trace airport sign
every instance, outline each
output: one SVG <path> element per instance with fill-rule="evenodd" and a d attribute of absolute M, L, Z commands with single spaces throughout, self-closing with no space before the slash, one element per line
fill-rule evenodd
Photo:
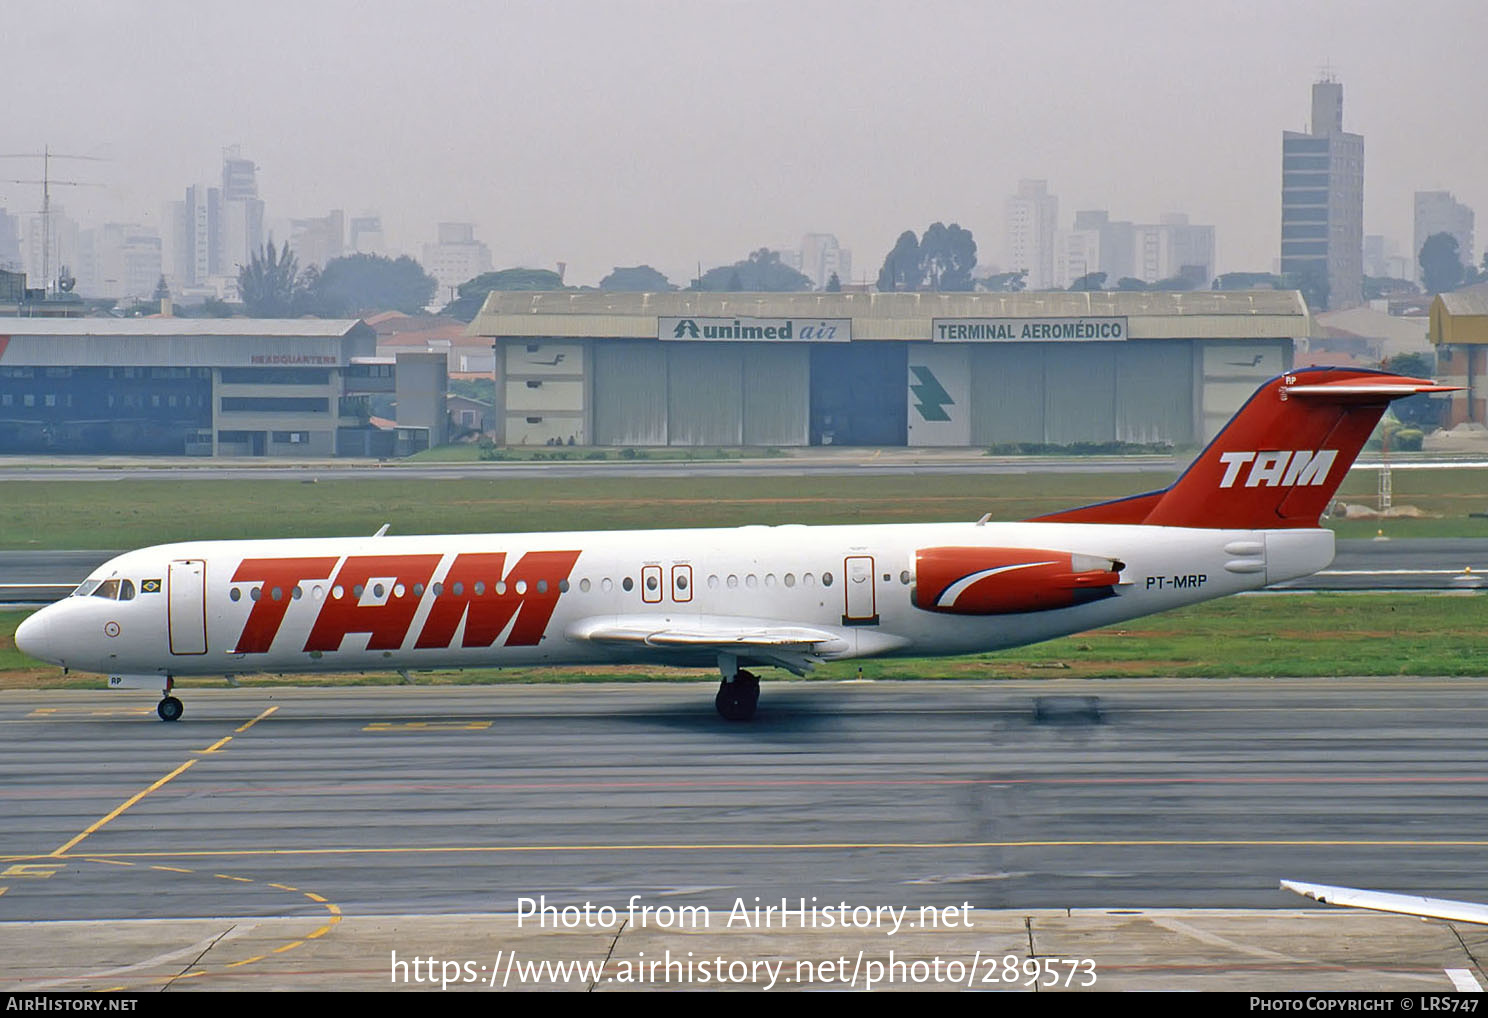
<path fill-rule="evenodd" d="M 932 340 L 936 342 L 1063 342 L 1118 341 L 1128 339 L 1127 317 L 1003 318 L 937 318 L 932 321 Z"/>

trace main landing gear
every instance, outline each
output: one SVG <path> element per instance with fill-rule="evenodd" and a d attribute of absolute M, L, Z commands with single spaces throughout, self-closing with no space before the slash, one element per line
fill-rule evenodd
<path fill-rule="evenodd" d="M 179 721 L 184 711 L 184 707 L 181 701 L 170 694 L 174 686 L 173 678 L 167 677 L 162 699 L 157 706 L 157 713 L 162 721 L 170 722 Z"/>
<path fill-rule="evenodd" d="M 715 700 L 715 705 L 719 713 L 724 719 L 732 721 L 746 721 L 752 719 L 755 713 L 760 693 L 760 686 L 758 677 L 748 671 L 737 670 L 732 677 L 725 677 L 721 684 Z"/>

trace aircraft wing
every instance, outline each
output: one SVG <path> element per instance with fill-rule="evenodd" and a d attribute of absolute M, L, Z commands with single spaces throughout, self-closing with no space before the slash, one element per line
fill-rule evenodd
<path fill-rule="evenodd" d="M 850 649 L 842 635 L 829 630 L 770 621 L 701 616 L 670 619 L 642 616 L 620 616 L 583 620 L 568 627 L 567 635 L 574 639 L 609 645 L 686 652 L 726 653 L 779 665 L 798 675 L 804 675 L 823 659 L 823 654 Z"/>
<path fill-rule="evenodd" d="M 1281 888 L 1321 902 L 1336 905 L 1480 924 L 1488 924 L 1488 905 L 1476 903 L 1343 887 L 1281 880 Z"/>

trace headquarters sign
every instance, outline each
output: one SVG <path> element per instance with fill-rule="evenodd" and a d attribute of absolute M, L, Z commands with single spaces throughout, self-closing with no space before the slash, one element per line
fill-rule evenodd
<path fill-rule="evenodd" d="M 851 319 L 787 318 L 763 318 L 745 317 L 731 318 L 701 317 L 693 318 L 659 317 L 658 322 L 658 339 L 668 341 L 781 342 L 847 342 L 851 340 Z"/>
<path fill-rule="evenodd" d="M 932 321 L 932 340 L 936 342 L 1052 342 L 1122 341 L 1128 338 L 1127 317 L 1077 317 L 1071 318 L 990 318 L 936 319 Z"/>

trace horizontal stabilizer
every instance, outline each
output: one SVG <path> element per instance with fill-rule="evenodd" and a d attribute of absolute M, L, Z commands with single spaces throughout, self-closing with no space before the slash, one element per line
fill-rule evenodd
<path fill-rule="evenodd" d="M 1327 885 L 1304 883 L 1284 880 L 1280 882 L 1280 888 L 1327 904 L 1488 925 L 1488 905 L 1477 903 Z"/>

